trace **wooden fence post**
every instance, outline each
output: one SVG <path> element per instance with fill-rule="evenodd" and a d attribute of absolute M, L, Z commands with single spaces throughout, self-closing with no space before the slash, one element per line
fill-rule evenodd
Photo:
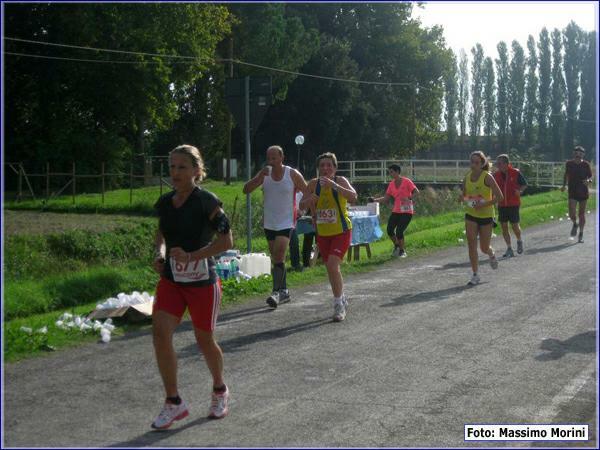
<path fill-rule="evenodd" d="M 17 201 L 20 202 L 22 198 L 22 186 L 23 170 L 22 163 L 19 163 L 18 180 L 18 192 Z"/>
<path fill-rule="evenodd" d="M 75 204 L 76 190 L 76 164 L 73 160 L 72 167 L 72 202 L 74 206 Z"/>
<path fill-rule="evenodd" d="M 50 164 L 48 161 L 46 164 L 46 202 L 50 201 L 49 200 L 50 194 Z"/>
<path fill-rule="evenodd" d="M 160 187 L 160 196 L 162 196 L 163 192 L 163 163 L 161 159 L 160 164 L 160 179 L 159 183 Z M 228 178 L 229 180 L 229 177 Z"/>
<path fill-rule="evenodd" d="M 133 162 L 131 162 L 130 167 L 130 206 L 132 205 L 133 189 Z"/>
<path fill-rule="evenodd" d="M 105 201 L 105 164 L 106 163 L 102 162 L 101 167 L 101 185 L 102 201 L 102 205 L 104 205 Z"/>

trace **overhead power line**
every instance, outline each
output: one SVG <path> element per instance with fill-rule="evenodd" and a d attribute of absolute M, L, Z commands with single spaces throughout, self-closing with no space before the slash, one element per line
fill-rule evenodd
<path fill-rule="evenodd" d="M 91 59 L 75 58 L 62 57 L 45 55 L 33 54 L 22 53 L 16 52 L 6 52 L 5 50 L 4 54 L 7 55 L 25 57 L 42 59 L 57 60 L 97 63 L 118 64 L 163 64 L 162 62 L 156 61 L 136 61 L 114 60 Z M 175 61 L 169 63 L 173 64 L 190 64 L 187 62 L 181 62 Z"/>
<path fill-rule="evenodd" d="M 204 61 L 210 62 L 223 63 L 232 63 L 257 68 L 274 72 L 317 79 L 365 85 L 413 87 L 416 89 L 422 89 L 433 91 L 433 89 L 411 82 L 393 82 L 350 79 L 300 72 L 263 65 L 257 64 L 235 59 L 223 58 L 208 58 Z M 5 40 L 31 44 L 67 48 L 98 52 L 105 52 L 109 53 L 174 59 L 184 60 L 182 61 L 169 61 L 170 64 L 176 63 L 183 64 L 193 64 L 198 62 L 198 57 L 186 55 L 164 54 L 111 49 L 76 45 L 10 37 L 4 37 Z M 60 60 L 80 62 L 120 64 L 161 64 L 157 61 L 135 61 L 113 60 L 99 60 L 79 58 L 73 58 L 13 52 L 5 52 L 3 53 L 7 55 L 54 60 Z M 596 123 L 596 120 L 590 120 L 574 118 L 569 116 L 563 116 L 567 119 L 585 123 Z M 518 107 L 517 105 L 506 103 L 501 103 L 507 106 Z"/>
<path fill-rule="evenodd" d="M 252 63 L 236 59 L 222 58 L 214 58 L 207 60 L 218 63 L 231 63 L 292 75 L 333 81 L 367 85 L 392 86 L 402 86 L 409 87 L 414 86 L 419 89 L 433 90 L 429 88 L 412 82 L 381 81 L 361 80 L 344 78 L 321 75 L 294 71 Z M 147 56 L 174 59 L 182 59 L 193 63 L 198 61 L 197 57 L 192 56 L 169 54 L 163 54 L 143 52 L 120 50 L 86 46 L 75 45 L 9 37 L 3 39 L 10 41 L 39 45 L 67 48 L 89 51 L 142 56 Z M 72 60 L 79 60 L 83 62 L 95 62 L 87 59 L 69 58 Z M 36 55 L 22 53 L 18 56 L 28 56 L 35 57 Z M 68 58 L 62 56 L 62 59 L 69 60 Z M 58 57 L 54 57 L 50 59 L 58 59 Z M 11 54 L 8 51 L 4 54 Z"/>

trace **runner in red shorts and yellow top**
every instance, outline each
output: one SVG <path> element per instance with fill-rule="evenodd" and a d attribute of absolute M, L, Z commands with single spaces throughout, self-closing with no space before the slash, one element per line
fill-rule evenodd
<path fill-rule="evenodd" d="M 182 144 L 169 154 L 170 173 L 174 190 L 160 197 L 155 206 L 159 217 L 154 268 L 161 276 L 156 291 L 156 299 L 153 312 L 153 338 L 156 358 L 166 393 L 166 400 L 163 408 L 152 424 L 154 429 L 167 429 L 174 421 L 183 419 L 189 414 L 187 407 L 179 395 L 177 384 L 177 358 L 173 345 L 173 334 L 187 308 L 193 324 L 196 340 L 211 373 L 213 381 L 212 403 L 209 414 L 209 418 L 222 418 L 227 414 L 229 391 L 223 380 L 223 354 L 213 335 L 221 301 L 221 285 L 216 273 L 214 256 L 232 247 L 233 241 L 229 222 L 222 209 L 222 202 L 213 194 L 195 185 L 204 175 L 204 162 L 197 148 Z"/>
<path fill-rule="evenodd" d="M 345 177 L 336 176 L 337 160 L 335 154 L 327 152 L 317 158 L 319 178 L 311 180 L 308 184 L 308 191 L 312 194 L 302 199 L 301 209 L 311 207 L 316 224 L 317 236 L 317 243 L 320 254 L 325 262 L 334 298 L 334 321 L 341 321 L 345 319 L 348 303 L 343 291 L 343 279 L 340 269 L 340 265 L 351 243 L 352 237 L 352 224 L 348 214 L 347 203 L 356 201 L 357 197 L 356 192 Z"/>

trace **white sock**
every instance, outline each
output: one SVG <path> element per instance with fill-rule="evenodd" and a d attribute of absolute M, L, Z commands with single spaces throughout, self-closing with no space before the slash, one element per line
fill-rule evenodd
<path fill-rule="evenodd" d="M 343 301 L 344 296 L 343 294 L 339 297 L 334 297 L 334 301 L 335 303 L 339 303 Z"/>

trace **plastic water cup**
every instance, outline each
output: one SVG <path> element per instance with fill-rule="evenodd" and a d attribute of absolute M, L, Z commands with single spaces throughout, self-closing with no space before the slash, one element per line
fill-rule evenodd
<path fill-rule="evenodd" d="M 107 343 L 109 343 L 111 339 L 111 335 L 110 331 L 104 328 L 101 331 L 101 338 L 102 342 Z"/>

